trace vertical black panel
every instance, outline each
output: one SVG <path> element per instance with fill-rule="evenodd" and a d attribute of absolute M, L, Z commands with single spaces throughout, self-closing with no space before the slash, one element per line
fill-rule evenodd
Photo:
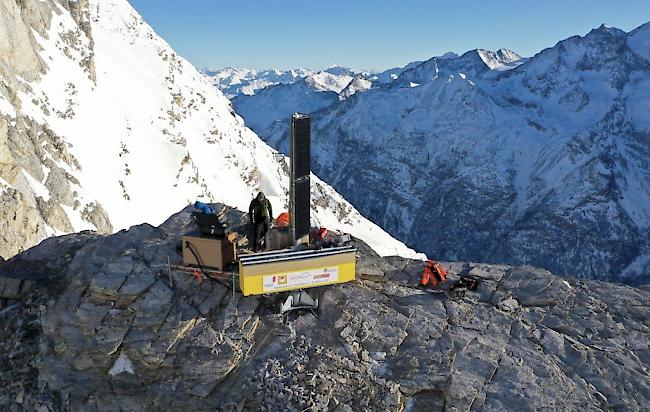
<path fill-rule="evenodd" d="M 306 115 L 296 113 L 292 116 L 291 123 L 291 141 L 290 148 L 291 164 L 290 187 L 291 223 L 292 237 L 294 242 L 299 241 L 303 238 L 309 235 L 310 229 L 310 135 L 310 117 Z"/>
<path fill-rule="evenodd" d="M 292 170 L 295 179 L 306 176 L 309 176 L 310 170 L 310 119 L 308 115 L 293 114 L 292 119 L 292 133 L 291 152 Z"/>
<path fill-rule="evenodd" d="M 295 233 L 296 239 L 299 239 L 310 234 L 310 180 L 308 176 L 295 183 L 294 194 L 295 192 Z"/>

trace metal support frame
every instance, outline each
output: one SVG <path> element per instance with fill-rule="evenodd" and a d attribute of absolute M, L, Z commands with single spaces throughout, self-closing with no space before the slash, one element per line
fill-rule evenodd
<path fill-rule="evenodd" d="M 314 299 L 304 290 L 297 290 L 289 293 L 289 295 L 285 301 L 281 306 L 280 313 L 283 314 L 290 311 L 303 309 L 314 310 L 318 309 L 318 298 Z"/>
<path fill-rule="evenodd" d="M 341 246 L 343 247 L 338 247 L 322 249 L 311 249 L 295 251 L 287 250 L 270 251 L 247 255 L 239 255 L 239 261 L 243 266 L 299 260 L 316 258 L 353 252 L 357 251 L 356 247 L 350 246 Z"/>
<path fill-rule="evenodd" d="M 218 271 L 216 270 L 203 268 L 203 272 L 207 274 L 206 278 L 211 279 L 221 279 L 226 280 L 230 279 L 232 286 L 232 292 L 233 302 L 236 292 L 236 279 L 238 278 L 238 274 L 235 272 Z M 173 288 L 172 277 L 172 271 L 175 271 L 192 274 L 197 271 L 201 271 L 201 269 L 197 267 L 171 264 L 169 256 L 167 258 L 167 269 L 170 283 L 170 287 Z"/>

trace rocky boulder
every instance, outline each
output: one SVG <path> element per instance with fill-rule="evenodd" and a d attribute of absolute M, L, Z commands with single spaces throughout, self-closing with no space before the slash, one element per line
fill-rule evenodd
<path fill-rule="evenodd" d="M 88 232 L 50 239 L 0 265 L 0 410 L 234 410 L 238 411 L 313 410 L 641 410 L 650 403 L 650 291 L 610 283 L 567 279 L 537 268 L 448 262 L 449 284 L 468 274 L 481 280 L 477 290 L 425 290 L 417 286 L 423 263 L 395 257 L 381 258 L 360 241 L 356 282 L 313 289 L 309 292 L 320 299 L 320 311 L 279 315 L 277 306 L 283 296 L 244 297 L 231 291 L 229 283 L 196 279 L 188 274 L 167 270 L 167 259 L 177 260 L 180 235 L 191 228 L 189 210 L 183 210 L 158 227 L 142 224 L 109 236 Z M 238 211 L 214 204 L 228 223 L 229 230 L 244 233 L 246 219 Z"/>

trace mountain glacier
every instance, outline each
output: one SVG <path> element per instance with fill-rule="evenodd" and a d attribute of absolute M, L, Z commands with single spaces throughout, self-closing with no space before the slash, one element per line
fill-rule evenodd
<path fill-rule="evenodd" d="M 285 210 L 288 187 L 288 160 L 270 148 L 250 130 L 233 110 L 228 99 L 152 30 L 126 0 L 78 1 L 0 0 L 0 186 L 3 208 L 0 218 L 0 257 L 9 257 L 49 236 L 87 229 L 111 232 L 144 222 L 159 224 L 171 213 L 198 199 L 221 202 L 245 210 L 255 191 L 264 190 L 277 210 Z M 328 185 L 313 177 L 313 224 L 347 231 L 368 241 L 380 253 L 419 256 L 362 216 Z"/>
<path fill-rule="evenodd" d="M 628 32 L 603 25 L 584 36 L 572 36 L 526 60 L 505 48 L 494 53 L 479 49 L 456 56 L 436 57 L 407 69 L 391 82 L 334 102 L 313 113 L 315 170 L 366 215 L 405 243 L 440 259 L 526 264 L 548 268 L 556 273 L 615 280 L 636 284 L 650 281 L 650 82 L 649 39 L 650 23 Z M 277 149 L 287 151 L 286 122 L 279 121 L 262 131 L 262 137 Z M 257 106 L 258 113 L 277 103 L 268 98 Z M 254 115 L 242 112 L 245 119 L 255 124 Z"/>

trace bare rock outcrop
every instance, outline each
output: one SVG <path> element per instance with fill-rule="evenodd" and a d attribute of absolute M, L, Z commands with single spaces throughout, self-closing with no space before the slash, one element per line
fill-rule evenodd
<path fill-rule="evenodd" d="M 47 1 L 35 0 L 1 0 L 0 5 L 0 56 L 0 74 L 8 84 L 4 85 L 5 95 L 10 91 L 22 90 L 24 86 L 20 80 L 32 81 L 38 78 L 48 67 L 39 54 L 40 48 L 31 30 L 46 38 L 49 36 L 49 30 L 53 13 L 60 13 L 60 7 L 68 11 L 82 32 L 91 40 L 91 50 L 92 48 L 92 32 L 90 22 L 90 8 L 88 0 L 51 0 Z M 93 57 L 92 53 L 84 62 L 91 78 L 95 78 Z"/>
<path fill-rule="evenodd" d="M 79 162 L 69 153 L 67 144 L 48 127 L 21 113 L 21 103 L 18 97 L 21 92 L 27 93 L 31 91 L 30 82 L 38 81 L 50 68 L 40 55 L 41 48 L 35 37 L 48 38 L 53 14 L 70 13 L 78 28 L 67 33 L 65 41 L 74 47 L 74 38 L 84 34 L 90 41 L 90 47 L 81 63 L 91 78 L 95 77 L 92 50 L 92 36 L 90 24 L 90 12 L 88 0 L 74 1 L 0 0 L 0 101 L 3 105 L 0 115 L 0 194 L 3 200 L 3 207 L 0 213 L 0 256 L 7 258 L 37 243 L 53 233 L 68 233 L 74 231 L 68 211 L 73 209 L 84 220 L 94 225 L 100 232 L 111 233 L 112 226 L 106 214 L 98 203 L 79 198 L 79 182 L 73 174 L 80 171 Z M 47 114 L 48 110 L 44 105 L 40 108 Z"/>
<path fill-rule="evenodd" d="M 38 243 L 48 235 L 47 225 L 53 233 L 71 233 L 74 228 L 64 207 L 79 211 L 81 218 L 92 224 L 102 233 L 111 233 L 113 229 L 109 219 L 101 206 L 96 202 L 86 202 L 78 196 L 80 182 L 69 171 L 80 171 L 80 167 L 76 159 L 71 155 L 65 142 L 49 128 L 23 116 L 12 118 L 0 114 L 0 192 L 3 199 L 3 208 L 0 212 L 0 256 L 7 258 Z"/>
<path fill-rule="evenodd" d="M 82 218 L 87 221 L 92 223 L 97 229 L 101 233 L 112 233 L 113 227 L 108 216 L 106 212 L 100 204 L 95 202 L 91 202 L 85 206 L 82 212 Z"/>
<path fill-rule="evenodd" d="M 107 237 L 89 232 L 50 239 L 0 265 L 0 320 L 5 326 L 0 332 L 0 410 L 33 410 L 46 407 L 50 410 L 330 410 L 641 410 L 650 402 L 650 291 L 598 281 L 575 281 L 537 268 L 446 262 L 451 282 L 468 273 L 481 281 L 477 290 L 424 290 L 418 287 L 422 263 L 397 257 L 382 258 L 358 241 L 358 279 L 353 283 L 310 290 L 322 303 L 317 317 L 308 312 L 281 317 L 276 311 L 280 296 L 245 297 L 231 292 L 229 285 L 166 270 L 167 257 L 178 258 L 178 237 L 191 226 L 188 209 L 173 216 L 158 228 L 143 224 Z M 229 230 L 244 230 L 245 217 L 235 210 L 213 205 L 227 218 Z"/>
<path fill-rule="evenodd" d="M 32 27 L 41 33 L 45 30 L 39 30 L 41 24 L 45 24 L 37 4 L 44 2 L 29 1 L 2 0 L 0 4 L 0 54 L 2 58 L 0 62 L 0 75 L 7 81 L 17 85 L 16 75 L 28 80 L 33 80 L 44 70 L 45 66 L 38 54 L 38 47 L 31 31 Z M 49 26 L 49 17 L 46 22 Z"/>
<path fill-rule="evenodd" d="M 46 232 L 41 215 L 37 207 L 29 202 L 22 193 L 14 189 L 7 189 L 0 196 L 0 200 L 2 207 L 0 210 L 0 256 L 6 257 L 10 257 L 24 250 L 29 245 L 36 244 L 46 236 Z"/>

